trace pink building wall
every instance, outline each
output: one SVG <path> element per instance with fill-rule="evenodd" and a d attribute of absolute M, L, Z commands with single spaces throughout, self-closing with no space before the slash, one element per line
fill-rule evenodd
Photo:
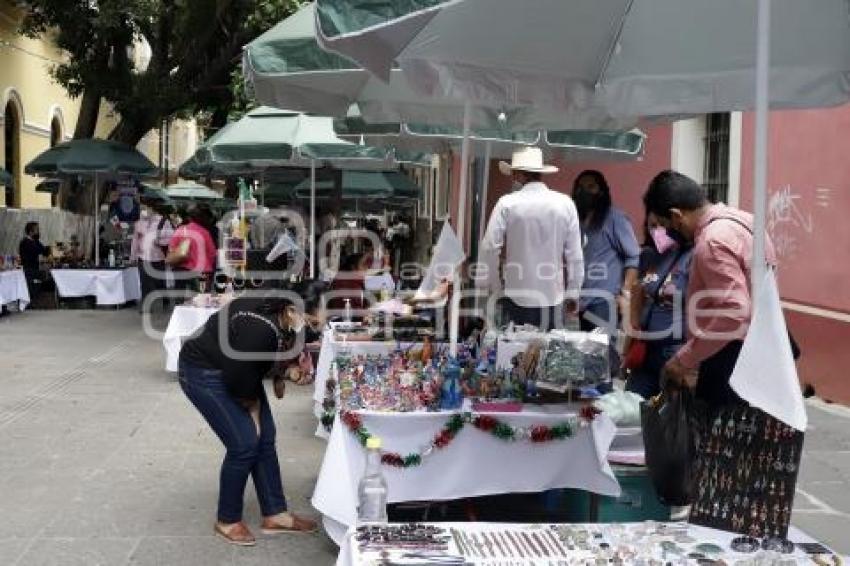
<path fill-rule="evenodd" d="M 846 212 L 850 211 L 850 153 L 847 148 L 850 131 L 850 104 L 835 109 L 773 112 L 770 119 L 768 178 L 768 230 L 778 250 L 780 291 L 785 302 L 821 309 L 815 314 L 786 310 L 786 318 L 803 351 L 800 366 L 801 380 L 815 386 L 817 394 L 826 399 L 850 404 L 850 379 L 846 376 L 850 363 L 850 223 Z M 748 113 L 743 121 L 741 188 L 741 207 L 752 211 L 754 116 Z"/>

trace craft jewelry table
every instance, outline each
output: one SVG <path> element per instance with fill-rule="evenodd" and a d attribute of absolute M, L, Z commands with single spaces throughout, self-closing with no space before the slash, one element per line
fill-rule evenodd
<path fill-rule="evenodd" d="M 577 549 L 570 550 L 558 539 L 557 526 L 504 523 L 430 523 L 442 528 L 449 537 L 447 554 L 464 557 L 467 564 L 574 564 L 588 555 Z M 598 533 L 602 536 L 597 541 L 604 541 L 616 550 L 618 538 L 643 531 L 650 532 L 656 529 L 660 532 L 680 533 L 694 542 L 676 542 L 676 536 L 654 534 L 655 541 L 642 546 L 654 552 L 661 563 L 675 562 L 676 556 L 669 552 L 665 559 L 662 543 L 669 542 L 688 553 L 697 552 L 696 547 L 701 544 L 717 545 L 723 552 L 705 556 L 713 559 L 717 558 L 730 565 L 742 560 L 755 558 L 758 553 L 739 553 L 731 550 L 730 543 L 738 535 L 705 527 L 681 524 L 622 523 L 622 524 L 561 525 L 569 529 L 585 529 L 592 535 Z M 373 551 L 360 551 L 353 528 L 345 535 L 336 564 L 340 566 L 371 566 L 381 564 L 379 552 Z M 792 527 L 787 536 L 794 543 L 815 543 L 811 537 Z M 778 555 L 782 559 L 794 559 L 800 564 L 813 563 L 799 547 L 792 554 Z M 390 551 L 393 559 L 404 551 Z M 692 560 L 687 563 L 697 564 Z"/>
<path fill-rule="evenodd" d="M 30 302 L 30 297 L 24 274 L 20 268 L 12 270 L 0 271 L 0 307 L 9 304 L 17 302 L 20 311 L 24 311 Z"/>
<path fill-rule="evenodd" d="M 127 267 L 125 268 L 101 268 L 83 269 L 67 268 L 51 270 L 51 274 L 56 286 L 57 296 L 66 298 L 75 297 L 95 296 L 97 306 L 117 306 L 141 299 L 141 290 L 138 267 Z"/>
<path fill-rule="evenodd" d="M 355 341 L 339 340 L 335 338 L 335 329 L 340 323 L 332 323 L 329 328 L 324 330 L 316 367 L 314 387 L 314 416 L 320 421 L 323 411 L 322 405 L 326 394 L 326 384 L 331 375 L 333 363 L 339 353 L 343 350 L 352 355 L 386 355 L 394 351 L 401 344 L 393 341 Z M 319 438 L 327 439 L 329 435 L 319 421 L 315 434 Z M 406 348 L 416 345 L 402 342 L 401 347 Z"/>
<path fill-rule="evenodd" d="M 162 339 L 166 357 L 165 368 L 167 372 L 178 372 L 179 354 L 183 343 L 201 329 L 210 317 L 219 310 L 220 306 L 210 307 L 199 307 L 188 305 L 181 305 L 174 308 L 164 335 Z"/>
<path fill-rule="evenodd" d="M 390 502 L 446 500 L 497 494 L 540 492 L 552 489 L 573 488 L 614 497 L 620 496 L 620 487 L 607 460 L 607 454 L 617 431 L 613 422 L 602 413 L 590 423 L 575 426 L 572 437 L 536 444 L 527 439 L 512 441 L 502 440 L 467 423 L 448 445 L 423 457 L 420 465 L 404 468 L 384 466 Z M 358 498 L 357 487 L 365 465 L 366 450 L 337 414 L 330 436 L 312 500 L 313 507 L 322 514 L 325 530 L 332 539 L 339 543 L 348 527 L 356 522 Z M 369 433 L 383 439 L 383 450 L 405 455 L 420 451 L 431 442 L 455 412 L 375 413 L 357 412 Z M 492 416 L 513 427 L 554 426 L 576 416 L 563 414 L 563 407 L 526 406 L 521 413 L 475 413 Z"/>

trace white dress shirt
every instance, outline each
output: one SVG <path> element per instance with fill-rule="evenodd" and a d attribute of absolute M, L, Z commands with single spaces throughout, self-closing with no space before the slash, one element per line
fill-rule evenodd
<path fill-rule="evenodd" d="M 558 305 L 566 299 L 576 299 L 583 284 L 584 271 L 580 227 L 576 207 L 568 195 L 550 190 L 543 182 L 531 182 L 514 192 L 501 197 L 493 210 L 482 244 L 484 255 L 491 258 L 498 257 L 504 251 L 502 270 L 505 294 L 518 305 L 525 307 L 541 307 Z M 566 285 L 564 278 L 565 269 L 567 273 Z"/>

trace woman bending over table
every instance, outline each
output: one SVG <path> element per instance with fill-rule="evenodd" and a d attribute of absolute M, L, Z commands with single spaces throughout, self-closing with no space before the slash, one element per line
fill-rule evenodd
<path fill-rule="evenodd" d="M 298 362 L 312 316 L 304 314 L 315 310 L 318 299 L 309 286 L 303 301 L 282 297 L 280 293 L 235 299 L 210 318 L 199 335 L 184 344 L 180 354 L 180 385 L 184 392 L 227 448 L 221 469 L 217 517 L 214 532 L 231 544 L 253 546 L 257 540 L 243 521 L 243 498 L 248 476 L 252 477 L 263 516 L 261 527 L 263 534 L 316 531 L 317 522 L 288 512 L 275 443 L 276 429 L 262 380 L 267 375 L 273 376 L 275 396 L 283 398 L 286 368 Z"/>

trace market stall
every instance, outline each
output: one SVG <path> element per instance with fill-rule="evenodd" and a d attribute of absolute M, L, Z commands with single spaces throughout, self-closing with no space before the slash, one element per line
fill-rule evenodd
<path fill-rule="evenodd" d="M 525 407 L 519 413 L 482 412 L 382 413 L 367 411 L 338 416 L 330 437 L 312 501 L 313 505 L 323 516 L 324 527 L 329 536 L 338 542 L 347 528 L 356 523 L 358 498 L 357 488 L 365 463 L 365 451 L 357 431 L 362 428 L 372 435 L 382 438 L 393 455 L 403 459 L 404 463 L 384 466 L 390 502 L 442 500 L 506 493 L 538 492 L 559 488 L 575 488 L 609 496 L 619 496 L 620 487 L 605 457 L 617 431 L 612 421 L 602 414 L 587 423 L 576 412 L 566 413 L 563 407 Z M 562 437 L 546 441 L 524 435 L 545 434 L 552 429 L 565 431 Z M 447 432 L 458 426 L 462 427 L 453 434 Z"/>
<path fill-rule="evenodd" d="M 574 524 L 459 523 L 399 524 L 352 529 L 346 536 L 336 566 L 362 566 L 376 564 L 434 563 L 445 564 L 640 564 L 702 563 L 721 564 L 841 564 L 841 558 L 797 529 L 790 530 L 788 539 L 755 539 L 713 529 L 680 523 L 646 523 Z"/>
<path fill-rule="evenodd" d="M 127 267 L 111 268 L 103 267 L 92 269 L 87 268 L 77 269 L 73 268 L 51 269 L 50 273 L 56 285 L 57 296 L 64 298 L 94 296 L 98 306 L 117 306 L 142 299 L 138 267 L 133 266 Z"/>
<path fill-rule="evenodd" d="M 0 307 L 10 304 L 17 303 L 19 311 L 24 311 L 30 302 L 30 297 L 23 270 L 19 269 L 11 269 L 9 270 L 0 270 Z"/>

